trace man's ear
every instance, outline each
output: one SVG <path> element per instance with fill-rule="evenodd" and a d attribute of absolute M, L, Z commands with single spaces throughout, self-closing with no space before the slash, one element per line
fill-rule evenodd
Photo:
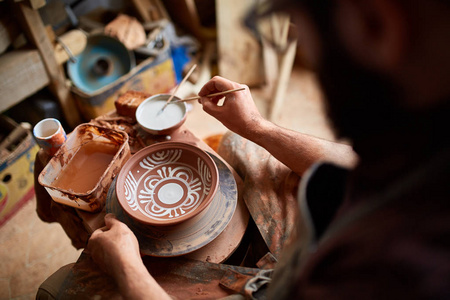
<path fill-rule="evenodd" d="M 393 71 L 401 63 L 407 43 L 406 27 L 407 23 L 405 14 L 399 5 L 396 1 L 388 0 L 338 0 L 335 14 L 335 18 L 338 34 L 344 46 L 357 61 L 368 67 L 376 69 L 385 72 Z"/>

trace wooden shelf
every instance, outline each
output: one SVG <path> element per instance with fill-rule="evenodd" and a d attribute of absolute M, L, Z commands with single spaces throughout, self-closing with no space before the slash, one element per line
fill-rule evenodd
<path fill-rule="evenodd" d="M 35 93 L 50 83 L 49 79 L 44 65 L 42 61 L 38 50 L 34 49 L 28 50 L 16 50 L 5 53 L 0 56 L 0 111 L 4 111 L 18 103 L 27 97 Z"/>
<path fill-rule="evenodd" d="M 73 98 L 67 85 L 65 75 L 61 65 L 58 62 L 55 55 L 54 47 L 49 38 L 47 32 L 36 8 L 45 5 L 45 0 L 29 0 L 31 1 L 13 2 L 9 2 L 10 7 L 10 11 L 14 13 L 17 25 L 20 25 L 28 40 L 33 48 L 30 50 L 15 50 L 4 53 L 0 56 L 0 112 L 1 112 L 16 104 L 46 86 L 48 86 L 50 90 L 59 102 L 63 111 L 66 120 L 69 126 L 73 128 L 81 122 L 81 118 Z"/>

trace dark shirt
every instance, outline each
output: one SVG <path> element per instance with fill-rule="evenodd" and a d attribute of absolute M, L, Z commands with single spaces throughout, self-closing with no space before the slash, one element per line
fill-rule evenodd
<path fill-rule="evenodd" d="M 350 172 L 329 164 L 316 165 L 302 184 L 300 191 L 302 213 L 310 228 L 310 239 L 306 246 L 296 247 L 289 255 L 288 263 L 275 274 L 269 298 L 278 299 L 282 296 L 289 299 L 450 299 L 450 183 L 450 149 L 446 148 L 412 168 L 402 176 L 398 177 L 378 190 L 372 190 L 370 194 L 353 193 L 358 196 L 357 201 L 345 192 L 352 181 L 347 179 Z M 289 277 L 295 279 L 287 283 Z M 277 276 L 285 278 L 278 281 Z"/>

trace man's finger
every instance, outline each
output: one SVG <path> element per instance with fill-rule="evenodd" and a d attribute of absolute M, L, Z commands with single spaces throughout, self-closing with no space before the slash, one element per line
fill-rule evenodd
<path fill-rule="evenodd" d="M 104 231 L 100 229 L 100 228 L 98 229 L 97 229 L 90 235 L 88 240 L 95 239 L 95 238 L 97 235 L 102 233 Z"/>
<path fill-rule="evenodd" d="M 217 106 L 217 103 L 212 102 L 214 101 L 207 100 L 202 103 L 204 111 L 215 116 L 215 112 L 219 110 L 219 112 L 221 108 Z"/>
<path fill-rule="evenodd" d="M 232 89 L 234 88 L 235 83 L 229 80 L 219 76 L 215 76 L 205 84 L 201 89 L 198 94 L 200 96 L 205 96 L 209 94 L 220 92 Z"/>
<path fill-rule="evenodd" d="M 119 222 L 114 214 L 110 213 L 109 213 L 105 215 L 105 219 L 104 217 L 106 227 L 111 228 L 111 226 L 112 226 L 117 222 Z"/>
<path fill-rule="evenodd" d="M 108 226 L 104 226 L 102 227 L 97 229 L 104 232 L 105 231 L 109 230 L 110 228 Z"/>
<path fill-rule="evenodd" d="M 109 213 L 105 215 L 105 219 L 108 218 L 112 218 L 117 219 L 115 215 L 113 213 Z"/>

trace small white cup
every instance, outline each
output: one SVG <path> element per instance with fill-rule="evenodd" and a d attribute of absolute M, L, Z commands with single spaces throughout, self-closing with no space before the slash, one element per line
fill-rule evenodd
<path fill-rule="evenodd" d="M 33 130 L 33 134 L 39 146 L 50 155 L 53 156 L 62 145 L 67 138 L 66 134 L 59 120 L 52 118 L 48 118 L 42 120 L 36 124 Z"/>

